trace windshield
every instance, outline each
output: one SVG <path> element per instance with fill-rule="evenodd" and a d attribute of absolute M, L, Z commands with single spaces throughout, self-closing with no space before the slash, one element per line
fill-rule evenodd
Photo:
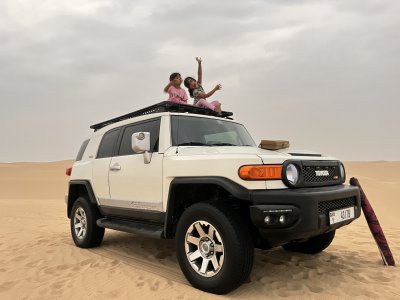
<path fill-rule="evenodd" d="M 227 121 L 207 118 L 184 116 L 172 116 L 171 120 L 172 124 L 172 142 L 173 146 L 183 146 L 187 145 L 192 146 L 255 146 L 255 143 L 243 125 Z"/>

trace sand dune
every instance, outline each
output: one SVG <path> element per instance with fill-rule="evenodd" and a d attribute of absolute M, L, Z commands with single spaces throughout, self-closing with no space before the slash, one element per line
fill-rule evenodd
<path fill-rule="evenodd" d="M 68 179 L 64 172 L 70 161 L 48 163 L 24 163 L 0 164 L 0 299 L 213 299 L 344 299 L 369 299 L 400 299 L 400 272 L 398 267 L 384 267 L 379 253 L 363 216 L 352 224 L 338 231 L 333 244 L 321 254 L 313 256 L 288 252 L 280 248 L 269 251 L 256 250 L 254 265 L 250 281 L 226 296 L 215 296 L 192 288 L 181 273 L 175 255 L 174 240 L 158 240 L 107 230 L 102 247 L 87 250 L 75 247 L 70 235 L 64 200 Z M 358 177 L 381 222 L 395 258 L 400 265 L 400 222 L 397 214 L 400 207 L 400 180 L 397 174 L 400 167 L 400 162 L 347 162 L 348 179 L 352 176 Z"/>

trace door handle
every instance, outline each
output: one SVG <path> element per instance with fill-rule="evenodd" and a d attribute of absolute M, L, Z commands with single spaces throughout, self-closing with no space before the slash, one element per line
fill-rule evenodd
<path fill-rule="evenodd" d="M 110 169 L 108 170 L 117 171 L 121 170 L 121 166 L 117 163 L 114 164 L 108 168 Z"/>

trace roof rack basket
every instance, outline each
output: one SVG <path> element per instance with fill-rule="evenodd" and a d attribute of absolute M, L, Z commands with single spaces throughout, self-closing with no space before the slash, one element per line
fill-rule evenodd
<path fill-rule="evenodd" d="M 223 111 L 220 113 L 213 111 L 209 109 L 195 106 L 177 103 L 170 101 L 164 101 L 153 105 L 130 113 L 96 124 L 90 126 L 90 128 L 96 131 L 108 125 L 124 120 L 139 116 L 156 113 L 163 112 L 186 112 L 196 114 L 209 115 L 218 117 L 231 119 L 230 117 L 234 114 L 231 112 Z"/>

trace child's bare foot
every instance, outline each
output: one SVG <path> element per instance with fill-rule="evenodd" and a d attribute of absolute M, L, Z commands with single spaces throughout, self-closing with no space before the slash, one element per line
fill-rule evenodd
<path fill-rule="evenodd" d="M 220 113 L 221 111 L 222 113 L 221 104 L 218 104 L 217 106 L 216 104 L 215 111 Z"/>

